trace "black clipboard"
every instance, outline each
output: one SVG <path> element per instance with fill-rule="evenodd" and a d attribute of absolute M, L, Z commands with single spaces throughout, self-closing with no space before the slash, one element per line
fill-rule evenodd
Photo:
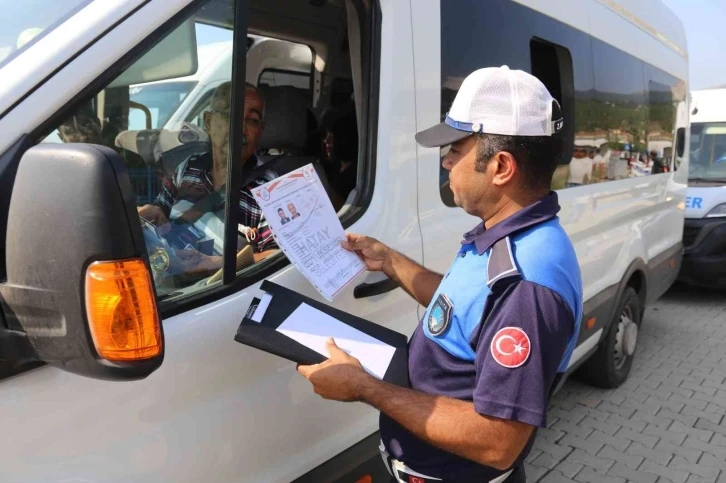
<path fill-rule="evenodd" d="M 306 365 L 321 363 L 328 358 L 275 330 L 300 306 L 304 303 L 327 314 L 352 327 L 394 347 L 396 351 L 382 380 L 405 387 L 409 387 L 408 368 L 408 338 L 400 333 L 334 308 L 269 281 L 265 280 L 261 285 L 261 289 L 272 296 L 272 300 L 260 322 L 251 319 L 261 300 L 255 297 L 250 305 L 245 316 L 241 322 L 234 338 L 239 343 L 256 348 L 299 364 Z"/>

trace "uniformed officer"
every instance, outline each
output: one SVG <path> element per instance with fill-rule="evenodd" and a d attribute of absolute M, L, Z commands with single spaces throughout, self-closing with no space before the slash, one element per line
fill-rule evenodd
<path fill-rule="evenodd" d="M 315 392 L 327 399 L 364 402 L 380 410 L 381 450 L 396 482 L 460 481 L 473 482 L 525 482 L 523 462 L 531 447 L 537 427 L 545 427 L 548 398 L 568 363 L 577 339 L 582 311 L 582 282 L 574 249 L 558 219 L 558 196 L 549 188 L 561 149 L 562 110 L 543 84 L 532 75 L 505 67 L 476 70 L 465 79 L 444 122 L 417 134 L 417 142 L 426 147 L 451 146 L 443 161 L 457 205 L 484 222 L 465 235 L 459 252 L 445 276 L 434 273 L 374 239 L 351 234 L 345 248 L 359 252 L 371 271 L 382 271 L 428 309 L 409 342 L 410 390 L 383 382 L 364 372 L 359 362 L 328 341 L 330 359 L 315 366 L 299 366 L 299 371 L 313 384 Z"/>

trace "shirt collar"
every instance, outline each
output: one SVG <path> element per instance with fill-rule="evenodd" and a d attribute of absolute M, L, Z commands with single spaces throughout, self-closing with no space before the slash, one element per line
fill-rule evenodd
<path fill-rule="evenodd" d="M 551 192 L 548 196 L 526 207 L 502 221 L 487 230 L 483 222 L 467 233 L 463 235 L 462 245 L 470 244 L 474 243 L 480 256 L 498 241 L 512 234 L 554 218 L 560 210 L 557 192 Z"/>

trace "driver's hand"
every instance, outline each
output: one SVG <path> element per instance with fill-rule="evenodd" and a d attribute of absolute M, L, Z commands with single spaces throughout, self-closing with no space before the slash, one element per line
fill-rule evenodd
<path fill-rule="evenodd" d="M 215 271 L 223 267 L 223 256 L 211 256 L 205 255 L 198 251 L 193 249 L 187 248 L 188 249 L 177 250 L 176 253 L 177 258 L 181 261 L 184 271 L 189 274 L 194 273 Z"/>
<path fill-rule="evenodd" d="M 138 215 L 150 222 L 155 226 L 160 227 L 169 223 L 169 220 L 161 208 L 155 205 L 148 204 L 138 208 Z"/>

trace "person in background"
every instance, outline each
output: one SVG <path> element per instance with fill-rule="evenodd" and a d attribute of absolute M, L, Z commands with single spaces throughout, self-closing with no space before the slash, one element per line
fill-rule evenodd
<path fill-rule="evenodd" d="M 652 168 L 651 170 L 651 174 L 658 174 L 668 172 L 668 167 L 664 162 L 663 158 L 657 156 L 657 152 L 655 150 L 651 150 L 649 154 L 649 160 L 651 164 Z"/>
<path fill-rule="evenodd" d="M 593 173 L 593 161 L 586 153 L 585 149 L 576 146 L 569 168 L 568 188 L 589 184 Z"/>
<path fill-rule="evenodd" d="M 323 151 L 323 162 L 328 180 L 335 191 L 342 199 L 346 199 L 352 190 L 356 187 L 357 177 L 357 165 L 359 148 L 358 143 L 358 129 L 355 108 L 352 101 L 328 110 L 323 114 L 321 122 Z"/>

